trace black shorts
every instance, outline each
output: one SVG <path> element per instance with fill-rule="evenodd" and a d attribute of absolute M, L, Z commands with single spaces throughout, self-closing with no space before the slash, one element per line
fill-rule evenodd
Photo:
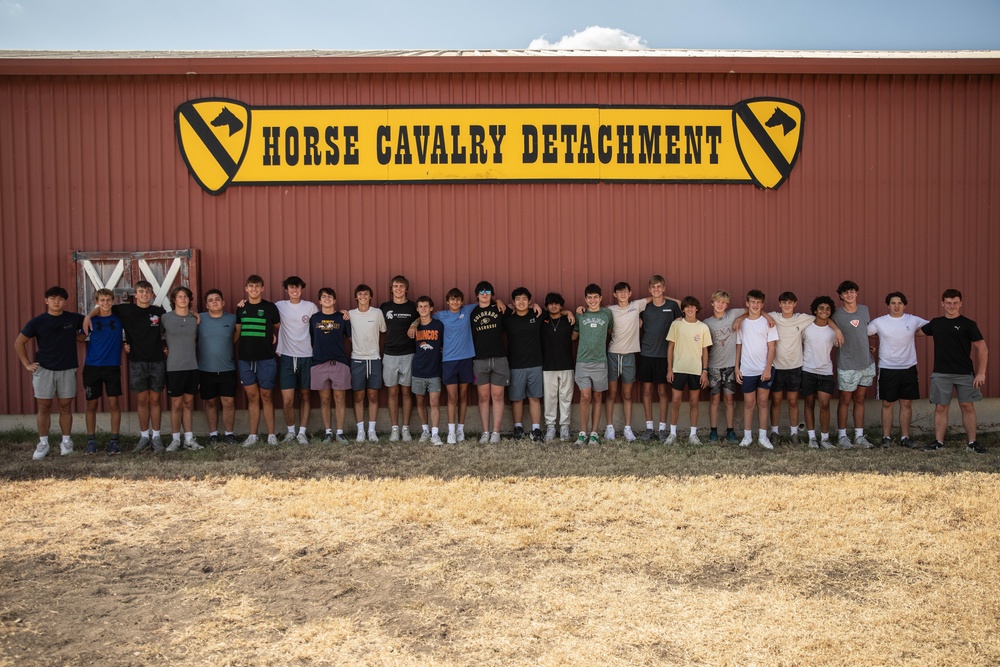
<path fill-rule="evenodd" d="M 802 367 L 791 369 L 775 369 L 774 376 L 771 389 L 772 393 L 777 392 L 800 392 L 802 385 Z"/>
<path fill-rule="evenodd" d="M 700 380 L 700 375 L 680 373 L 674 373 L 672 385 L 672 389 L 682 391 L 686 388 L 692 391 L 700 391 L 701 387 Z"/>
<path fill-rule="evenodd" d="M 168 371 L 166 374 L 166 384 L 168 397 L 179 397 L 183 395 L 196 395 L 198 388 L 198 370 L 185 370 L 183 371 Z"/>
<path fill-rule="evenodd" d="M 880 369 L 878 374 L 877 391 L 877 398 L 884 401 L 893 402 L 900 400 L 914 400 L 919 398 L 919 384 L 917 367 L 913 366 L 906 369 Z"/>
<path fill-rule="evenodd" d="M 211 400 L 217 397 L 235 397 L 238 382 L 237 373 L 235 369 L 231 371 L 217 372 L 199 371 L 200 396 L 202 400 Z"/>
<path fill-rule="evenodd" d="M 85 365 L 82 374 L 83 383 L 87 400 L 95 400 L 105 394 L 109 397 L 117 397 L 122 395 L 121 366 L 89 366 Z"/>
<path fill-rule="evenodd" d="M 804 398 L 820 392 L 833 396 L 837 391 L 837 382 L 834 375 L 821 375 L 813 373 L 807 371 L 803 371 L 801 385 L 800 396 Z"/>
<path fill-rule="evenodd" d="M 666 384 L 666 375 L 667 367 L 666 358 L 654 357 L 650 357 L 639 355 L 637 361 L 637 381 L 645 383 Z"/>

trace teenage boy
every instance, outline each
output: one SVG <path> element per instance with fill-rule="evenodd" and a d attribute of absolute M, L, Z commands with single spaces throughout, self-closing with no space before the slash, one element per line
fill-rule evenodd
<path fill-rule="evenodd" d="M 356 308 L 349 311 L 352 343 L 351 362 L 352 389 L 354 394 L 354 412 L 357 425 L 357 442 L 365 442 L 364 417 L 364 402 L 367 395 L 368 402 L 369 425 L 367 439 L 371 442 L 378 442 L 376 424 L 378 409 L 379 391 L 382 387 L 382 367 L 379 346 L 380 334 L 386 332 L 386 322 L 382 311 L 371 307 L 373 296 L 372 288 L 365 284 L 359 284 L 355 289 Z"/>
<path fill-rule="evenodd" d="M 14 346 L 18 358 L 26 370 L 33 374 L 32 383 L 37 405 L 37 425 L 39 440 L 32 458 L 37 461 L 43 459 L 49 451 L 48 439 L 51 422 L 51 412 L 53 400 L 58 399 L 59 420 L 62 437 L 59 450 L 63 456 L 73 454 L 72 427 L 72 403 L 77 391 L 76 370 L 78 366 L 77 345 L 78 335 L 84 323 L 84 317 L 77 313 L 64 310 L 69 293 L 61 286 L 54 286 L 45 291 L 46 312 L 28 321 L 15 340 Z M 27 350 L 27 344 L 32 338 L 36 339 L 35 361 L 30 360 Z"/>
<path fill-rule="evenodd" d="M 469 317 L 476 304 L 463 305 L 464 295 L 460 288 L 454 287 L 447 292 L 446 299 L 449 309 L 433 313 L 433 317 L 444 325 L 447 344 L 442 351 L 442 381 L 447 392 L 448 444 L 454 444 L 464 441 L 464 424 L 466 416 L 468 396 L 468 385 L 474 380 L 473 367 L 473 359 L 475 351 Z M 411 324 L 411 332 L 415 333 L 416 326 Z"/>
<path fill-rule="evenodd" d="M 192 416 L 194 397 L 198 387 L 197 332 L 198 324 L 196 316 L 190 309 L 192 291 L 184 286 L 177 286 L 170 291 L 169 296 L 172 310 L 164 314 L 161 321 L 167 349 L 167 365 L 166 382 L 171 411 L 172 440 L 165 450 L 172 453 L 182 447 L 180 436 L 182 426 L 184 431 L 183 448 L 196 450 L 204 448 L 194 439 L 192 427 Z"/>
<path fill-rule="evenodd" d="M 731 298 L 728 292 L 718 289 L 711 296 L 712 313 L 704 321 L 711 332 L 713 344 L 709 350 L 708 371 L 711 399 L 709 411 L 711 431 L 708 438 L 709 442 L 717 442 L 719 438 L 717 427 L 720 403 L 724 403 L 727 441 L 736 444 L 739 440 L 734 431 L 734 396 L 737 390 L 735 370 L 736 360 L 736 332 L 733 327 L 735 321 L 746 312 L 744 308 L 729 308 Z"/>
<path fill-rule="evenodd" d="M 411 389 L 413 356 L 415 352 L 415 342 L 408 335 L 409 326 L 418 318 L 416 304 L 408 298 L 409 281 L 404 275 L 397 275 L 391 279 L 390 288 L 392 299 L 381 304 L 387 328 L 383 361 L 383 382 L 388 390 L 388 410 L 391 424 L 390 441 L 412 441 L 409 425 L 412 416 L 413 400 Z M 400 427 L 400 407 L 402 407 L 402 427 Z"/>
<path fill-rule="evenodd" d="M 494 290 L 492 284 L 487 281 L 482 281 L 476 285 L 477 305 L 472 311 L 470 317 L 475 354 L 473 365 L 479 403 L 479 411 L 484 431 L 480 439 L 480 444 L 490 443 L 495 444 L 500 442 L 500 435 L 499 431 L 503 416 L 504 404 L 504 390 L 510 383 L 510 370 L 504 346 L 502 324 L 503 312 L 493 300 Z M 492 423 L 490 419 L 490 409 L 492 405 Z"/>
<path fill-rule="evenodd" d="M 948 289 L 942 293 L 942 305 L 946 315 L 934 319 L 922 328 L 923 333 L 934 338 L 934 366 L 931 380 L 930 397 L 935 406 L 934 424 L 935 439 L 925 450 L 942 450 L 948 423 L 948 413 L 953 393 L 957 392 L 963 423 L 967 437 L 967 452 L 986 453 L 986 449 L 977 443 L 977 421 L 975 403 L 983 399 L 980 389 L 985 383 L 988 359 L 988 348 L 976 322 L 961 315 L 962 295 L 958 289 Z"/>
<path fill-rule="evenodd" d="M 524 399 L 527 398 L 531 420 L 531 441 L 542 442 L 541 422 L 542 410 L 541 402 L 544 395 L 543 354 L 541 333 L 544 319 L 531 308 L 531 293 L 526 287 L 519 287 L 512 292 L 513 312 L 509 312 L 502 322 L 507 336 L 509 351 L 508 360 L 511 374 L 509 391 L 514 424 L 513 439 L 522 439 L 526 436 L 523 425 Z"/>
<path fill-rule="evenodd" d="M 599 443 L 598 430 L 603 394 L 608 389 L 608 369 L 607 340 L 614 327 L 614 319 L 610 310 L 601 306 L 602 294 L 600 286 L 596 284 L 589 284 L 584 291 L 586 310 L 579 315 L 574 326 L 574 338 L 579 340 L 575 373 L 575 381 L 580 390 L 580 415 L 581 429 L 576 443 L 582 445 L 588 442 L 587 432 L 590 431 L 589 442 L 595 445 Z"/>
<path fill-rule="evenodd" d="M 831 352 L 837 343 L 837 335 L 830 323 L 830 319 L 835 310 L 834 300 L 827 296 L 821 296 L 814 299 L 809 308 L 816 319 L 802 331 L 803 351 L 802 384 L 800 394 L 805 400 L 805 421 L 808 433 L 808 446 L 813 449 L 818 448 L 830 449 L 834 446 L 830 441 L 830 402 L 836 388 Z M 815 406 L 818 399 L 820 407 L 820 419 L 821 439 L 817 442 L 815 422 Z"/>
<path fill-rule="evenodd" d="M 111 436 L 108 446 L 108 455 L 120 454 L 120 428 L 121 420 L 120 397 L 122 393 L 121 373 L 122 325 L 120 318 L 112 313 L 114 294 L 110 289 L 102 288 L 96 291 L 95 300 L 99 313 L 91 319 L 92 329 L 88 339 L 87 352 L 82 374 L 86 401 L 87 454 L 97 454 L 96 423 L 98 404 L 102 395 L 106 395 L 110 414 Z"/>
<path fill-rule="evenodd" d="M 636 356 L 641 351 L 640 340 L 640 318 L 651 298 L 631 299 L 632 292 L 629 283 L 623 281 L 615 284 L 614 289 L 615 303 L 608 308 L 612 314 L 614 322 L 608 349 L 608 394 L 605 408 L 607 425 L 605 435 L 605 440 L 613 440 L 617 437 L 613 418 L 620 380 L 624 419 L 623 434 L 627 441 L 634 441 L 636 437 L 632 429 L 632 387 L 636 379 Z"/>
<path fill-rule="evenodd" d="M 145 280 L 139 280 L 134 285 L 135 303 L 115 304 L 111 311 L 120 318 L 125 332 L 130 391 L 137 395 L 137 413 L 141 436 L 133 451 L 138 454 L 152 447 L 155 454 L 165 451 L 160 437 L 161 413 L 161 397 L 166 381 L 166 366 L 160 321 L 165 309 L 152 303 L 154 292 L 152 284 Z M 99 313 L 95 308 L 84 321 L 84 333 L 89 334 L 91 330 L 91 318 Z"/>
<path fill-rule="evenodd" d="M 420 296 L 416 303 L 418 317 L 415 335 L 415 352 L 412 364 L 412 391 L 416 398 L 418 417 L 421 421 L 422 431 L 419 441 L 439 446 L 443 444 L 439 433 L 442 360 L 442 350 L 445 339 L 445 325 L 431 317 L 435 302 L 428 296 Z M 431 408 L 429 420 L 427 402 Z"/>
<path fill-rule="evenodd" d="M 565 302 L 561 294 L 552 292 L 546 295 L 545 302 L 546 315 L 543 320 L 541 334 L 546 432 L 544 438 L 546 442 L 554 440 L 556 436 L 556 427 L 558 421 L 560 441 L 570 441 L 570 426 L 574 379 L 573 372 L 575 361 L 573 353 L 573 320 L 563 314 Z"/>
<path fill-rule="evenodd" d="M 691 445 L 702 444 L 697 435 L 700 395 L 700 390 L 708 387 L 708 367 L 709 347 L 713 345 L 711 333 L 707 325 L 697 319 L 697 315 L 700 310 L 700 303 L 694 296 L 686 296 L 680 304 L 685 317 L 672 322 L 666 338 L 668 342 L 667 363 L 667 381 L 672 385 L 672 393 L 670 417 L 670 432 L 665 442 L 669 446 L 676 442 L 680 406 L 685 388 L 689 391 L 689 418 L 690 428 L 688 440 Z"/>
<path fill-rule="evenodd" d="M 839 395 L 838 408 L 838 445 L 848 449 L 851 442 L 847 434 L 848 407 L 853 407 L 854 428 L 855 434 L 853 446 L 867 449 L 873 446 L 864 435 L 865 401 L 868 387 L 873 383 L 875 376 L 875 363 L 871 353 L 867 332 L 871 318 L 867 306 L 858 303 L 859 286 L 854 281 L 844 280 L 836 290 L 843 305 L 832 315 L 832 320 L 841 330 L 844 340 L 837 353 L 837 370 Z"/>
<path fill-rule="evenodd" d="M 346 351 L 345 340 L 351 336 L 351 325 L 336 308 L 336 293 L 332 288 L 324 287 L 318 291 L 319 311 L 311 316 L 309 324 L 313 354 L 313 363 L 310 375 L 311 389 L 319 392 L 321 414 L 325 430 L 322 443 L 327 444 L 348 442 L 344 436 L 344 427 L 346 416 L 346 391 L 351 388 L 351 364 Z M 336 434 L 333 434 L 332 403 L 336 405 Z"/>
<path fill-rule="evenodd" d="M 642 397 L 646 429 L 640 438 L 648 442 L 657 436 L 662 441 L 666 440 L 668 389 L 666 377 L 667 363 L 667 346 L 666 337 L 672 323 L 681 316 L 679 302 L 664 296 L 665 282 L 661 275 L 654 275 L 648 280 L 649 301 L 640 315 L 642 321 L 640 343 L 640 350 L 637 363 L 637 376 L 642 385 Z M 658 430 L 654 431 L 653 410 L 652 412 L 654 386 L 658 394 L 660 422 Z"/>
<path fill-rule="evenodd" d="M 259 275 L 250 275 L 245 282 L 246 301 L 237 311 L 238 362 L 239 376 L 247 398 L 248 408 L 249 434 L 241 446 L 252 447 L 259 443 L 258 428 L 262 413 L 267 429 L 267 445 L 277 445 L 273 399 L 273 392 L 277 378 L 277 364 L 274 354 L 276 334 L 280 327 L 280 314 L 275 304 L 262 298 L 265 283 Z"/>
<path fill-rule="evenodd" d="M 238 383 L 234 353 L 237 320 L 234 314 L 225 312 L 225 303 L 222 291 L 212 288 L 205 293 L 206 312 L 202 313 L 198 325 L 198 346 L 199 392 L 204 403 L 211 445 L 221 442 L 230 445 L 238 444 L 234 434 L 236 388 Z M 218 432 L 220 405 L 222 414 L 223 436 L 221 440 Z"/>
<path fill-rule="evenodd" d="M 296 441 L 301 445 L 309 444 L 307 429 L 311 408 L 311 387 L 310 374 L 313 353 L 309 326 L 310 318 L 319 311 L 313 301 L 303 301 L 301 297 L 306 284 L 299 276 L 290 276 L 282 283 L 288 298 L 275 303 L 280 315 L 281 324 L 278 337 L 277 349 L 279 368 L 279 382 L 281 390 L 284 416 L 287 429 L 283 442 Z M 300 417 L 297 434 L 296 429 L 294 403 L 297 392 L 300 399 Z"/>
<path fill-rule="evenodd" d="M 867 334 L 878 338 L 878 397 L 882 402 L 882 448 L 889 448 L 892 443 L 892 429 L 895 403 L 899 401 L 900 445 L 911 448 L 910 431 L 913 400 L 919 398 L 919 385 L 915 344 L 915 336 L 921 333 L 920 328 L 929 321 L 905 312 L 908 298 L 901 292 L 888 293 L 885 301 L 890 313 L 875 319 L 868 325 Z"/>
<path fill-rule="evenodd" d="M 770 389 L 773 379 L 773 363 L 778 335 L 777 330 L 761 315 L 765 296 L 760 290 L 750 290 L 747 294 L 747 316 L 738 329 L 736 344 L 736 381 L 740 383 L 744 398 L 744 437 L 739 444 L 745 448 L 753 442 L 751 427 L 755 408 L 758 414 L 758 443 L 766 449 L 774 449 L 767 435 L 768 405 Z"/>

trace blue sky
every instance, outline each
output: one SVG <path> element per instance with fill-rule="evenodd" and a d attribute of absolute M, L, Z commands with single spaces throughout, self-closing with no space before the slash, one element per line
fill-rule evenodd
<path fill-rule="evenodd" d="M 507 0 L 495 3 L 449 0 L 172 0 L 0 0 L 0 49 L 133 50 L 398 49 L 520 49 L 535 46 L 622 47 L 713 49 L 923 50 L 1000 49 L 1000 0 L 699 0 L 593 1 Z M 585 30 L 596 25 L 608 30 Z"/>

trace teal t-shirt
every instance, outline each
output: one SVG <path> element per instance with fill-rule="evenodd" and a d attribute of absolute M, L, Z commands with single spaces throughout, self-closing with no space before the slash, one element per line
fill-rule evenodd
<path fill-rule="evenodd" d="M 613 317 L 611 311 L 603 306 L 598 312 L 587 311 L 577 316 L 574 331 L 579 332 L 577 363 L 607 363 L 607 338 L 613 327 Z"/>

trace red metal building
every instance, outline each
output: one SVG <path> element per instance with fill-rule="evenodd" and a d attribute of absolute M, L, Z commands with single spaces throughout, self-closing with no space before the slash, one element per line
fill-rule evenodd
<path fill-rule="evenodd" d="M 76 288 L 84 257 L 189 249 L 198 291 L 219 286 L 231 308 L 241 297 L 244 276 L 257 272 L 267 280 L 266 298 L 281 299 L 280 279 L 298 273 L 312 290 L 333 285 L 344 308 L 356 283 L 374 285 L 377 302 L 388 298 L 387 280 L 399 272 L 409 277 L 413 291 L 439 299 L 454 285 L 470 293 L 477 280 L 490 279 L 502 295 L 523 284 L 539 297 L 554 289 L 576 305 L 586 283 L 629 281 L 640 295 L 650 274 L 663 273 L 671 296 L 697 295 L 707 306 L 709 293 L 722 287 L 738 298 L 750 288 L 762 288 L 774 310 L 779 291 L 794 290 L 803 309 L 816 294 L 833 294 L 841 279 L 854 279 L 873 315 L 885 314 L 884 294 L 899 289 L 910 297 L 909 311 L 927 317 L 939 315 L 941 290 L 953 286 L 965 292 L 965 314 L 978 321 L 994 351 L 1000 327 L 1000 148 L 1000 53 L 784 53 L 647 51 L 623 53 L 493 52 L 268 53 L 158 54 L 0 52 L 0 209 L 6 325 L 2 334 L 0 414 L 33 413 L 30 379 L 10 349 L 21 325 L 44 308 L 42 293 L 52 283 Z M 183 103 L 206 98 L 236 100 L 252 108 L 532 107 L 605 110 L 620 107 L 730 107 L 759 97 L 789 100 L 802 106 L 801 148 L 781 187 L 762 190 L 746 182 L 669 182 L 625 179 L 485 180 L 422 182 L 369 179 L 356 183 L 240 185 L 214 196 L 198 185 L 179 146 L 175 115 Z M 1000 396 L 1000 364 L 993 363 L 987 379 L 987 395 Z M 918 343 L 925 388 L 929 377 L 930 345 Z"/>

